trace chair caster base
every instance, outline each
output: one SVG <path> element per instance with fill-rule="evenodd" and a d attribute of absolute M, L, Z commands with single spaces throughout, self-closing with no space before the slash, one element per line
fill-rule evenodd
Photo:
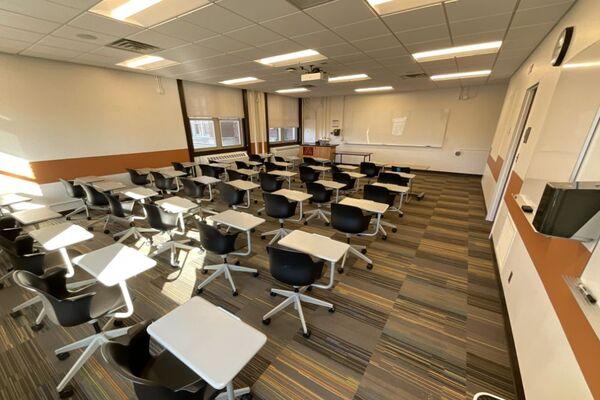
<path fill-rule="evenodd" d="M 363 254 L 367 254 L 367 249 L 365 248 L 361 250 L 362 255 Z"/>
<path fill-rule="evenodd" d="M 336 311 L 335 307 L 332 307 L 328 309 L 328 312 L 333 313 Z"/>
<path fill-rule="evenodd" d="M 59 393 L 59 398 L 63 399 L 72 397 L 74 395 L 74 391 L 72 387 L 68 386 L 61 391 Z"/>
<path fill-rule="evenodd" d="M 113 321 L 113 326 L 117 328 L 120 328 L 125 326 L 124 321 L 120 320 L 117 320 Z"/>
<path fill-rule="evenodd" d="M 367 264 L 367 268 L 368 270 L 372 270 L 373 269 L 373 265 L 374 264 L 371 263 Z"/>
<path fill-rule="evenodd" d="M 102 232 L 105 234 L 110 234 L 110 231 L 107 229 Z"/>
<path fill-rule="evenodd" d="M 9 314 L 12 318 L 16 318 L 22 315 L 21 311 L 20 310 L 18 311 L 10 312 Z"/>
<path fill-rule="evenodd" d="M 235 297 L 237 297 L 239 294 L 240 293 L 236 290 L 232 292 L 232 295 Z"/>
<path fill-rule="evenodd" d="M 254 278 L 255 277 L 257 277 L 261 274 L 258 272 L 259 271 L 253 273 Z"/>
<path fill-rule="evenodd" d="M 265 319 L 263 319 L 262 322 L 264 325 L 269 325 L 271 323 L 271 319 L 269 318 Z"/>
<path fill-rule="evenodd" d="M 397 232 L 397 228 L 392 228 L 392 232 L 395 233 Z"/>
<path fill-rule="evenodd" d="M 306 331 L 308 332 L 303 333 L 302 336 L 307 339 L 310 338 L 311 334 L 311 331 L 309 330 Z"/>
<path fill-rule="evenodd" d="M 36 332 L 41 330 L 44 326 L 44 324 L 42 323 L 40 324 L 36 324 L 31 326 L 32 331 Z"/>
<path fill-rule="evenodd" d="M 58 353 L 56 356 L 58 359 L 62 361 L 67 359 L 68 357 L 69 359 L 70 353 L 68 352 L 64 352 L 62 353 Z"/>

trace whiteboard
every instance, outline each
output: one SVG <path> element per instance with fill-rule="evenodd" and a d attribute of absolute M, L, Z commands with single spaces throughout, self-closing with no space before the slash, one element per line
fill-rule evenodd
<path fill-rule="evenodd" d="M 360 144 L 383 144 L 405 146 L 442 147 L 444 142 L 450 113 L 450 108 L 435 108 L 413 107 L 409 105 L 389 104 L 367 104 L 361 101 L 359 102 L 347 101 L 346 105 L 343 132 L 345 142 Z"/>

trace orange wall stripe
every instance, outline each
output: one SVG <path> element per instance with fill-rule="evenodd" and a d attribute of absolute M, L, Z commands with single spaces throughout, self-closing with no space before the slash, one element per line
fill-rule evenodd
<path fill-rule="evenodd" d="M 189 161 L 188 148 L 182 149 L 150 152 L 76 158 L 39 161 L 33 161 L 29 163 L 35 178 L 32 180 L 39 184 L 55 182 L 60 178 L 71 179 L 78 177 L 92 175 L 105 175 L 121 173 L 125 173 L 127 168 L 161 167 L 170 166 L 172 161 Z"/>
<path fill-rule="evenodd" d="M 503 163 L 503 158 L 499 156 L 498 156 L 495 161 L 490 154 L 487 159 L 487 163 L 493 176 L 495 181 L 498 181 L 498 179 Z"/>
<path fill-rule="evenodd" d="M 546 237 L 536 232 L 526 218 L 513 196 L 519 193 L 523 182 L 519 176 L 513 172 L 510 178 L 505 196 L 505 203 L 540 277 L 557 315 L 591 392 L 595 398 L 600 398 L 600 381 L 598 377 L 600 373 L 600 342 L 592 328 L 563 279 L 564 275 L 580 277 L 592 254 L 579 242 L 572 240 Z"/>

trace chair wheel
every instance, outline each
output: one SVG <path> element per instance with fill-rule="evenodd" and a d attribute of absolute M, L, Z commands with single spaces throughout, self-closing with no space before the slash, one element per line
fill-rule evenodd
<path fill-rule="evenodd" d="M 253 274 L 254 277 L 258 277 L 260 274 L 258 271 L 254 273 Z"/>
<path fill-rule="evenodd" d="M 276 295 L 278 294 L 272 291 L 270 292 L 270 296 L 274 297 L 278 296 Z"/>
<path fill-rule="evenodd" d="M 130 222 L 129 225 L 130 227 L 134 227 L 134 223 L 132 222 Z"/>
<path fill-rule="evenodd" d="M 344 268 L 338 268 L 337 271 L 339 274 L 343 274 L 344 272 Z"/>
<path fill-rule="evenodd" d="M 211 198 L 210 202 L 214 202 L 216 200 L 212 199 Z"/>
<path fill-rule="evenodd" d="M 386 235 L 382 237 L 382 240 L 387 240 L 387 235 Z"/>
<path fill-rule="evenodd" d="M 308 286 L 306 290 L 306 291 L 310 291 L 308 292 L 312 291 L 312 286 Z"/>
<path fill-rule="evenodd" d="M 257 212 L 257 215 L 261 215 L 261 212 Z"/>
<path fill-rule="evenodd" d="M 32 331 L 36 332 L 41 330 L 44 326 L 44 324 L 42 323 L 38 324 L 36 324 L 31 326 Z"/>
<path fill-rule="evenodd" d="M 69 358 L 70 354 L 69 352 L 62 352 L 64 353 L 60 353 L 56 354 L 57 358 L 62 361 L 63 360 L 67 360 L 65 359 Z"/>
<path fill-rule="evenodd" d="M 0 288 L 1 290 L 4 286 L 4 283 L 1 283 L 0 281 Z"/>
<path fill-rule="evenodd" d="M 72 387 L 71 386 L 67 386 L 66 388 L 59 392 L 59 398 L 63 399 L 66 398 L 72 397 L 74 395 L 74 391 Z"/>
<path fill-rule="evenodd" d="M 113 239 L 116 243 L 119 239 L 117 237 L 114 237 Z"/>
<path fill-rule="evenodd" d="M 86 219 L 87 220 L 91 220 L 91 217 L 87 216 Z"/>
<path fill-rule="evenodd" d="M 335 308 L 336 307 L 332 307 L 327 310 L 331 313 L 334 313 L 336 311 Z"/>
<path fill-rule="evenodd" d="M 240 261 L 238 259 L 235 263 L 235 265 L 239 265 L 238 266 L 240 265 Z"/>
<path fill-rule="evenodd" d="M 102 232 L 105 234 L 109 234 L 111 232 L 107 229 L 106 229 Z"/>
<path fill-rule="evenodd" d="M 304 221 L 304 225 L 308 225 L 308 221 Z"/>
<path fill-rule="evenodd" d="M 261 240 L 264 240 L 265 238 L 265 236 L 261 235 Z"/>
<path fill-rule="evenodd" d="M 16 318 L 22 315 L 21 311 L 20 310 L 18 311 L 10 312 L 9 314 L 12 318 Z"/>
<path fill-rule="evenodd" d="M 71 220 L 71 217 L 66 217 L 66 220 L 69 221 Z"/>
<path fill-rule="evenodd" d="M 252 400 L 252 394 L 248 393 L 243 395 L 240 398 L 240 400 Z"/>
<path fill-rule="evenodd" d="M 326 221 L 325 226 L 330 226 L 330 224 L 331 223 L 327 222 Z"/>
<path fill-rule="evenodd" d="M 392 232 L 395 233 L 397 232 L 397 228 L 392 228 Z"/>
<path fill-rule="evenodd" d="M 253 227 L 251 230 L 251 233 L 255 233 L 256 231 L 255 227 L 254 229 Z"/>
<path fill-rule="evenodd" d="M 365 248 L 361 250 L 362 255 L 363 254 L 367 254 L 367 249 Z"/>
<path fill-rule="evenodd" d="M 367 264 L 367 268 L 368 270 L 372 270 L 373 269 L 373 265 L 374 264 L 371 263 Z"/>
<path fill-rule="evenodd" d="M 113 326 L 117 328 L 120 328 L 124 326 L 124 322 L 121 320 L 117 320 L 113 321 Z"/>
<path fill-rule="evenodd" d="M 232 292 L 232 295 L 235 297 L 237 297 L 239 294 L 238 290 L 236 290 Z"/>
<path fill-rule="evenodd" d="M 271 321 L 271 319 L 269 318 L 265 319 L 263 319 L 262 322 L 264 325 L 269 325 Z"/>
<path fill-rule="evenodd" d="M 303 337 L 307 339 L 310 338 L 311 334 L 311 331 L 309 330 L 307 330 L 307 332 L 302 334 Z"/>
<path fill-rule="evenodd" d="M 254 200 L 254 204 L 257 204 L 258 202 L 258 200 Z"/>
<path fill-rule="evenodd" d="M 87 228 L 88 231 L 93 232 L 94 228 L 90 226 L 90 227 Z"/>
<path fill-rule="evenodd" d="M 199 295 L 203 292 L 203 288 L 200 288 L 196 289 L 196 294 Z"/>

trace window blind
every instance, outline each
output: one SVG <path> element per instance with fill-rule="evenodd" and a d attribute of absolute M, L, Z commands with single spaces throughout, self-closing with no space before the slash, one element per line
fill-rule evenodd
<path fill-rule="evenodd" d="M 272 128 L 295 127 L 299 127 L 299 115 L 298 98 L 282 96 L 268 93 L 267 97 L 268 107 L 268 126 Z"/>
<path fill-rule="evenodd" d="M 193 118 L 211 117 L 222 118 L 244 118 L 242 92 L 240 89 L 228 88 L 217 86 L 191 82 L 184 82 L 184 90 L 187 109 L 188 117 Z"/>

